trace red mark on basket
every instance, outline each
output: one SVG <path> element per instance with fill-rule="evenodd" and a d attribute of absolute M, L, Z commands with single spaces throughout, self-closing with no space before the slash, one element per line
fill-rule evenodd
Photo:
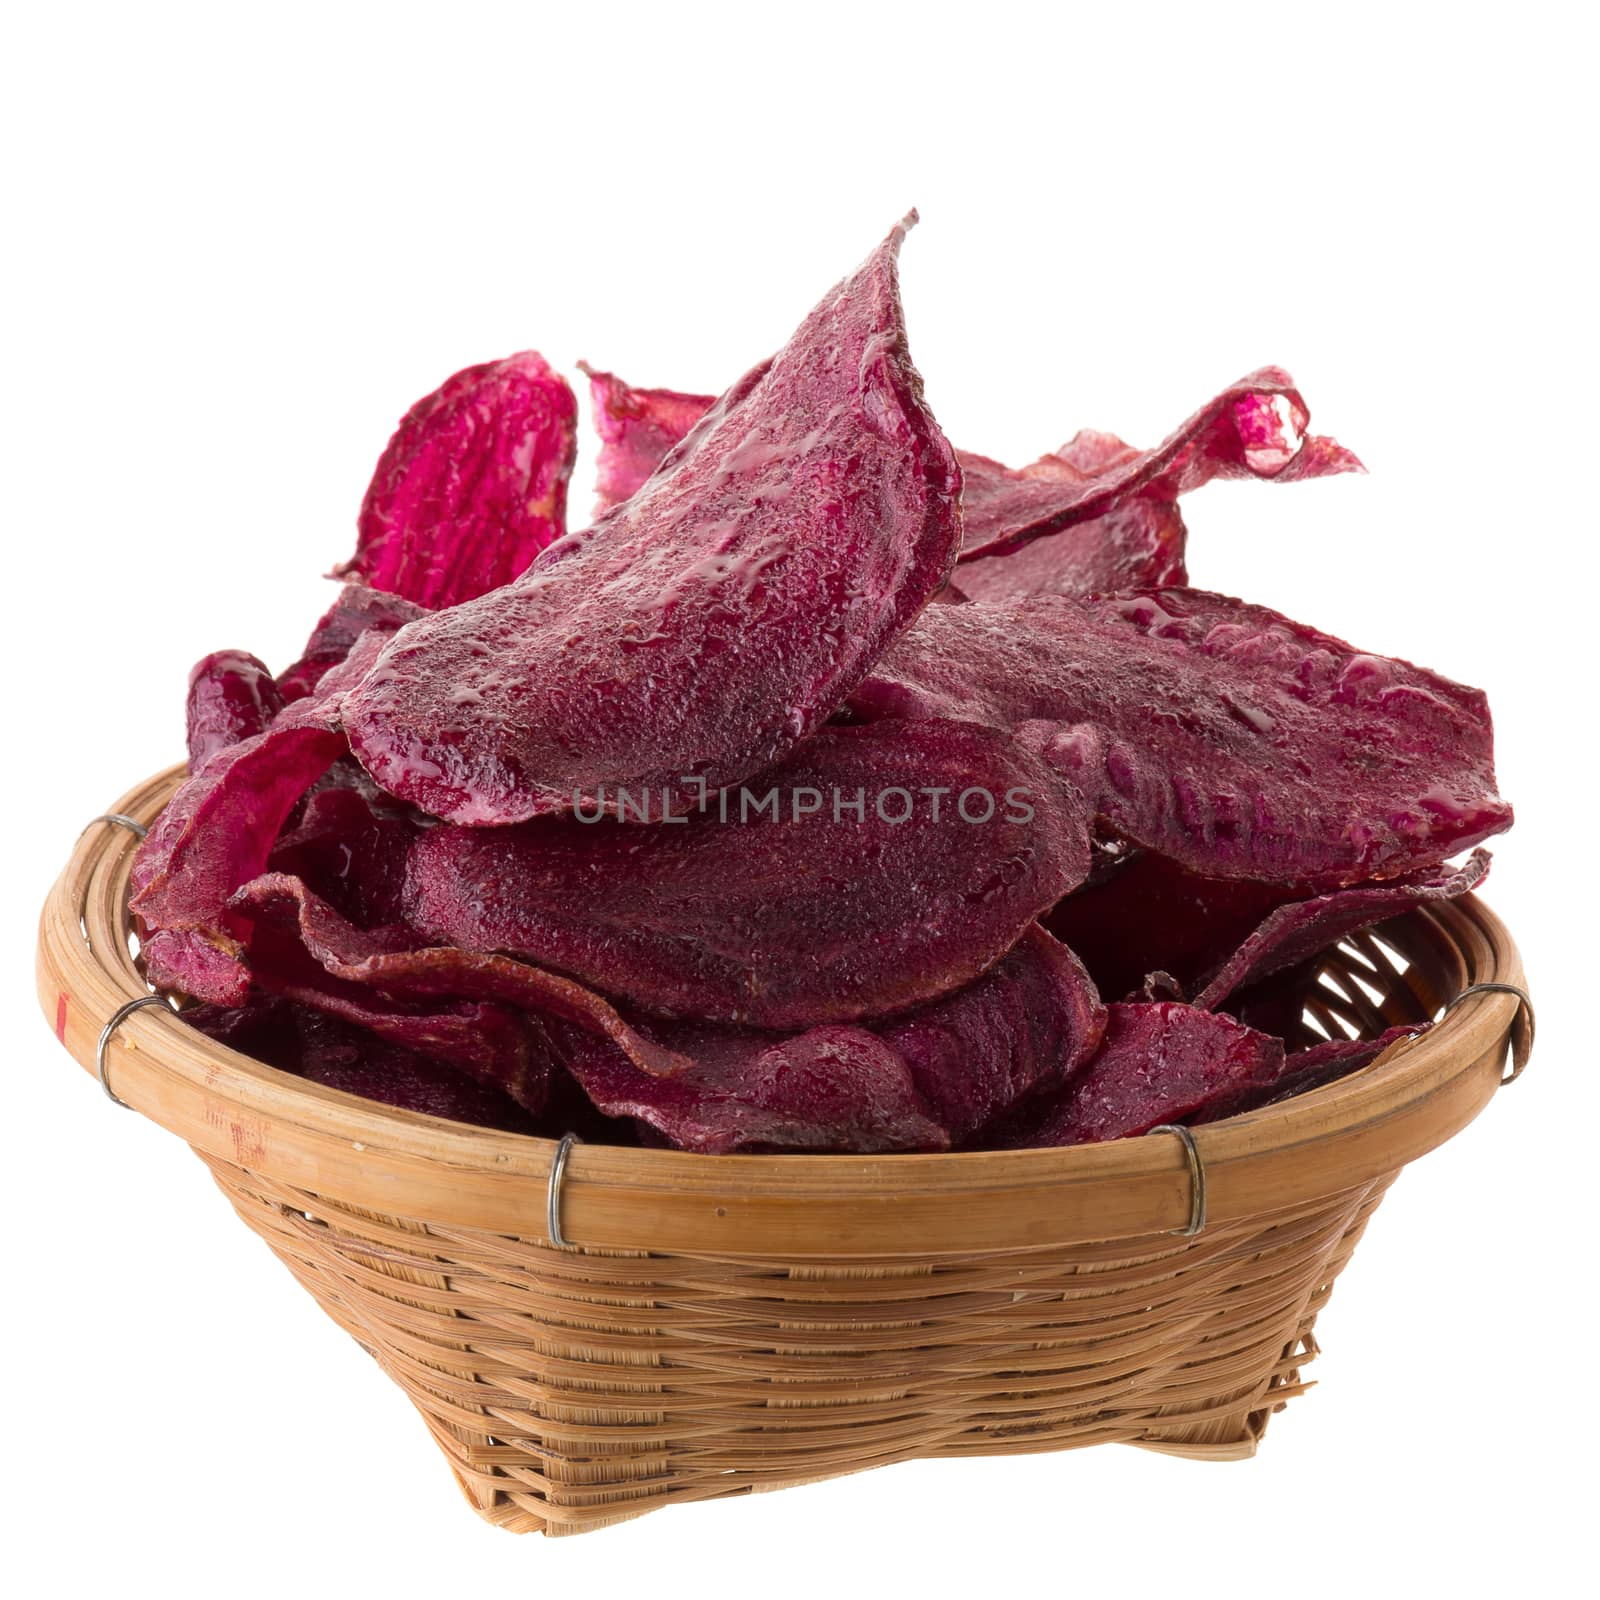
<path fill-rule="evenodd" d="M 55 1022 L 55 1032 L 59 1042 L 64 1046 L 66 1042 L 65 1037 L 68 1007 L 68 995 L 64 992 L 58 993 Z"/>
<path fill-rule="evenodd" d="M 256 1167 L 267 1152 L 266 1126 L 259 1118 L 251 1116 L 235 1116 L 225 1107 L 214 1101 L 207 1101 L 204 1114 L 206 1123 L 211 1127 L 225 1132 L 231 1144 L 235 1165 L 248 1168 Z"/>

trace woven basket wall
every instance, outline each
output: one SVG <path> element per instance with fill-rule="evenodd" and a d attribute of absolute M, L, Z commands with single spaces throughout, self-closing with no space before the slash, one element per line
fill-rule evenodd
<path fill-rule="evenodd" d="M 1508 1039 L 1524 1054 L 1526 1015 L 1509 994 L 1473 994 L 1434 1029 L 1341 1085 L 1196 1131 L 1209 1218 L 1198 1235 L 1183 1235 L 1196 1196 L 1187 1149 L 1171 1134 L 1066 1150 L 904 1157 L 714 1157 L 582 1146 L 573 1151 L 558 1198 L 565 1246 L 550 1242 L 545 1221 L 554 1144 L 399 1112 L 302 1082 L 215 1045 L 158 1008 L 129 1016 L 108 1048 L 107 1076 L 117 1096 L 190 1142 L 243 1219 L 414 1401 L 476 1510 L 511 1530 L 578 1533 L 675 1503 L 776 1488 L 916 1457 L 1034 1452 L 1117 1441 L 1213 1461 L 1251 1455 L 1270 1415 L 1303 1388 L 1316 1316 L 1398 1169 L 1455 1133 L 1494 1096 Z M 1441 910 L 1413 913 L 1331 951 L 1306 1003 L 1330 1032 L 1423 1020 L 1474 982 L 1524 983 L 1514 945 L 1496 918 L 1471 897 Z M 129 949 L 124 893 L 134 834 L 103 823 L 88 829 L 43 912 L 39 957 L 40 1001 L 62 1044 L 92 1072 L 99 1029 L 122 1003 L 148 992 Z M 124 796 L 116 811 L 147 823 L 176 786 L 170 771 Z"/>

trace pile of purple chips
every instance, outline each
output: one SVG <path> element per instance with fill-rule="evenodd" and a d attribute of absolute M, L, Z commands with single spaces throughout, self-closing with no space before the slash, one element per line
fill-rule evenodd
<path fill-rule="evenodd" d="M 896 269 L 905 223 L 814 308 L 785 347 L 715 397 L 641 388 L 588 368 L 601 444 L 596 518 L 566 531 L 578 412 L 567 382 L 533 352 L 462 371 L 407 413 L 377 466 L 339 596 L 286 671 L 228 649 L 195 667 L 188 695 L 189 776 L 138 851 L 132 901 L 151 981 L 195 1001 L 183 1015 L 214 1038 L 310 1080 L 420 1112 L 509 1130 L 704 1151 L 896 1152 L 1073 1144 L 1234 1115 L 1367 1066 L 1393 1036 L 1296 1047 L 1305 964 L 1362 928 L 1481 883 L 1489 857 L 1471 848 L 1512 821 L 1494 786 L 1490 715 L 1482 693 L 1188 582 L 1181 496 L 1219 476 L 1281 482 L 1361 469 L 1350 451 L 1318 435 L 1288 374 L 1263 368 L 1213 398 L 1154 450 L 1090 430 L 1021 469 L 951 447 L 925 403 L 907 343 Z"/>

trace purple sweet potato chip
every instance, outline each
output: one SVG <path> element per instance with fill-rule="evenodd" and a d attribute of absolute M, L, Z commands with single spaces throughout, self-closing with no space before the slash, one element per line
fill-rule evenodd
<path fill-rule="evenodd" d="M 424 1057 L 467 1081 L 495 1092 L 527 1112 L 537 1113 L 546 1106 L 556 1065 L 544 1032 L 509 1007 L 478 1001 L 437 1002 L 425 1008 L 389 1007 L 324 983 L 270 989 L 299 1005 L 335 1019 L 393 1049 Z"/>
<path fill-rule="evenodd" d="M 1363 469 L 1355 456 L 1329 439 L 1304 435 L 1310 416 L 1286 372 L 1266 367 L 1221 394 L 1154 451 L 1141 451 L 1109 433 L 1083 429 L 1062 449 L 1018 470 L 973 452 L 959 451 L 965 529 L 959 589 L 973 599 L 1001 599 L 1036 593 L 1093 593 L 1184 585 L 1186 531 L 1176 499 L 1215 477 L 1253 477 L 1280 482 Z M 632 494 L 710 405 L 710 398 L 667 390 L 635 390 L 611 374 L 592 374 L 597 422 L 602 438 L 602 503 Z"/>
<path fill-rule="evenodd" d="M 379 461 L 359 516 L 357 551 L 335 572 L 435 610 L 472 599 L 512 581 L 565 530 L 566 495 L 576 449 L 576 403 L 567 382 L 532 351 L 462 370 L 408 411 Z"/>
<path fill-rule="evenodd" d="M 870 1030 L 905 1061 L 919 1094 L 953 1142 L 961 1142 L 1024 1097 L 1068 1078 L 1098 1049 L 1106 1024 L 1106 1009 L 1080 960 L 1036 924 L 998 961 L 966 987 L 900 1016 L 870 1023 Z"/>
<path fill-rule="evenodd" d="M 549 1036 L 597 1109 L 607 1117 L 638 1117 L 682 1147 L 706 1150 L 742 1148 L 870 1150 L 944 1147 L 989 1121 L 1021 1096 L 1065 1078 L 1097 1045 L 1105 1017 L 1092 983 L 1069 951 L 1035 927 L 970 986 L 892 1019 L 851 1026 L 827 1024 L 790 1035 L 620 1014 L 580 985 L 515 960 L 446 948 L 394 949 L 388 933 L 356 930 L 294 879 L 269 874 L 246 886 L 237 897 L 254 923 L 258 974 L 279 993 L 465 1069 L 529 1104 L 527 1091 L 507 1075 L 511 1055 L 487 1056 L 491 1044 L 474 1045 L 469 1027 L 473 1006 L 524 1011 L 537 1041 Z M 309 980 L 273 938 L 287 932 L 321 975 Z"/>
<path fill-rule="evenodd" d="M 790 1150 L 817 1153 L 872 1153 L 947 1149 L 949 1140 L 918 1095 L 908 1070 L 894 1052 L 861 1028 L 824 1027 L 793 1037 L 656 1024 L 657 1031 L 684 1029 L 691 1036 L 679 1041 L 694 1052 L 691 1067 L 669 1078 L 638 1071 L 619 1048 L 576 1029 L 556 1028 L 570 1071 L 593 1104 L 607 1116 L 633 1118 L 658 1132 L 671 1147 L 707 1154 Z"/>
<path fill-rule="evenodd" d="M 1037 539 L 1004 553 L 963 562 L 954 581 L 965 597 L 982 600 L 1007 600 L 1034 594 L 1092 594 L 1135 589 L 1186 586 L 1189 580 L 1185 562 L 1186 528 L 1179 508 L 1173 501 L 1136 497 L 1096 518 L 1073 524 L 1059 533 Z"/>
<path fill-rule="evenodd" d="M 236 1007 L 200 1004 L 187 1007 L 179 1013 L 181 1021 L 216 1041 L 278 1069 L 293 1072 L 298 1070 L 298 1036 L 294 1006 L 277 996 L 254 995 L 246 1004 Z"/>
<path fill-rule="evenodd" d="M 301 878 L 309 888 L 357 926 L 367 928 L 403 923 L 406 868 L 411 848 L 426 819 L 378 804 L 360 788 L 337 783 L 311 792 L 298 819 L 280 834 L 269 857 L 268 870 Z"/>
<path fill-rule="evenodd" d="M 538 1119 L 507 1096 L 449 1065 L 379 1037 L 327 1013 L 268 996 L 243 1008 L 228 1009 L 206 1005 L 185 1010 L 182 1020 L 221 1043 L 318 1084 L 403 1109 L 505 1131 L 531 1133 L 539 1131 Z"/>
<path fill-rule="evenodd" d="M 594 424 L 601 441 L 598 466 L 596 517 L 632 496 L 653 474 L 662 461 L 716 402 L 716 396 L 682 393 L 668 389 L 634 387 L 611 373 L 594 370 L 586 363 L 578 364 L 590 381 Z"/>
<path fill-rule="evenodd" d="M 931 607 L 873 669 L 847 704 L 853 718 L 952 717 L 1013 728 L 1035 718 L 1056 725 L 1045 756 L 1093 798 L 1103 826 L 1122 839 L 1162 853 L 1195 873 L 1301 884 L 1311 892 L 1417 871 L 1510 825 L 1512 811 L 1495 794 L 1490 716 L 1483 694 L 1402 661 L 1368 654 L 1262 607 L 1196 589 L 1122 596 L 1051 596 Z"/>
<path fill-rule="evenodd" d="M 1216 398 L 1157 450 L 1141 451 L 1108 433 L 1084 429 L 1060 450 L 1018 470 L 973 452 L 959 451 L 965 528 L 959 593 L 974 599 L 1003 599 L 1038 593 L 1092 593 L 1187 585 L 1186 531 L 1176 498 L 1212 478 L 1249 476 L 1283 481 L 1362 469 L 1355 456 L 1332 441 L 1303 433 L 1310 417 L 1286 372 L 1266 367 Z M 635 492 L 713 403 L 710 397 L 662 389 L 635 389 L 611 373 L 591 373 L 597 428 L 601 436 L 601 507 L 614 504 Z"/>
<path fill-rule="evenodd" d="M 646 487 L 585 532 L 555 543 L 523 578 L 474 602 L 426 617 L 401 632 L 344 710 L 353 750 L 384 789 L 446 820 L 475 825 L 512 823 L 582 805 L 617 808 L 617 790 L 668 792 L 681 801 L 759 773 L 821 724 L 945 581 L 960 541 L 959 468 L 928 410 L 907 349 L 895 267 L 904 224 L 813 312 L 781 354 L 727 392 Z"/>
<path fill-rule="evenodd" d="M 188 765 L 191 774 L 198 772 L 215 753 L 262 732 L 282 708 L 285 700 L 267 667 L 255 656 L 237 649 L 211 653 L 195 665 L 189 676 L 186 706 Z"/>
<path fill-rule="evenodd" d="M 692 1064 L 670 1078 L 644 1075 L 612 1043 L 558 1024 L 556 1033 L 572 1072 L 593 1102 L 608 1115 L 640 1118 L 677 1147 L 707 1153 L 757 1149 L 853 1152 L 942 1149 L 967 1137 L 1022 1096 L 1065 1079 L 1096 1046 L 1105 1019 L 1093 986 L 1070 953 L 1036 928 L 969 987 L 885 1023 L 817 1026 L 788 1036 L 688 1022 L 636 1019 L 638 1030 Z"/>
<path fill-rule="evenodd" d="M 438 827 L 419 838 L 410 866 L 407 920 L 435 942 L 509 953 L 559 971 L 657 1015 L 776 1028 L 883 1015 L 951 990 L 975 977 L 1089 869 L 1088 818 L 1081 796 L 1011 736 L 973 724 L 930 721 L 825 728 L 752 783 L 711 796 L 704 809 L 668 823 L 652 808 L 647 822 L 548 816 L 510 829 Z"/>
<path fill-rule="evenodd" d="M 1369 1066 L 1399 1040 L 1418 1037 L 1432 1024 L 1390 1027 L 1371 1039 L 1336 1040 L 1288 1054 L 1279 1073 L 1266 1081 L 1247 1084 L 1211 1101 L 1192 1119 L 1197 1123 L 1211 1122 L 1281 1102 L 1339 1080 Z"/>
<path fill-rule="evenodd" d="M 1143 453 L 1113 433 L 1084 428 L 1057 452 L 1045 455 L 1023 468 L 1012 468 L 992 458 L 973 452 L 961 452 L 964 475 L 963 500 L 971 530 L 982 530 L 982 543 L 995 543 L 994 530 L 1015 531 L 1005 527 L 1009 510 L 1028 494 L 1043 496 L 1048 488 L 1057 500 L 1076 499 L 1102 485 L 1113 470 L 1136 463 Z"/>
<path fill-rule="evenodd" d="M 1130 999 L 1151 973 L 1160 972 L 1178 986 L 1177 998 L 1184 998 L 1249 936 L 1267 914 L 1296 895 L 1293 887 L 1246 879 L 1215 878 L 1193 873 L 1153 851 L 1132 852 L 1131 856 L 1102 878 L 1069 894 L 1041 919 L 1046 927 L 1081 957 L 1103 995 Z"/>
<path fill-rule="evenodd" d="M 1137 495 L 1099 518 L 1075 525 L 1060 538 L 1046 539 L 999 557 L 965 563 L 959 588 L 949 582 L 938 598 L 1005 598 L 1028 593 L 1085 593 L 1186 584 L 1184 521 L 1174 501 Z M 596 426 L 601 438 L 598 510 L 605 510 L 636 492 L 713 404 L 715 398 L 665 389 L 636 389 L 613 374 L 583 368 L 591 378 Z M 962 500 L 968 515 L 1009 491 L 1018 473 L 978 454 L 956 451 L 963 476 Z M 1083 468 L 1091 439 L 1103 440 L 1107 460 L 1115 448 L 1130 458 L 1139 453 L 1108 435 L 1081 434 L 1075 442 Z M 1065 467 L 1064 458 L 1046 457 L 1043 462 Z M 1043 463 L 1021 473 L 1043 470 Z"/>
<path fill-rule="evenodd" d="M 1098 1052 L 1059 1091 L 1039 1096 L 1022 1106 L 996 1130 L 996 1143 L 1007 1148 L 1075 1145 L 1143 1134 L 1159 1125 L 1190 1120 L 1212 1103 L 1248 1087 L 1273 1082 L 1283 1070 L 1284 1048 L 1281 1041 L 1251 1029 L 1222 1013 L 1204 1012 L 1177 1002 L 1113 1004 L 1108 1008 L 1106 1030 Z"/>
<path fill-rule="evenodd" d="M 240 1006 L 248 997 L 250 980 L 244 958 L 247 924 L 226 904 L 236 888 L 263 872 L 281 827 L 309 789 L 347 749 L 335 718 L 343 693 L 368 670 L 385 640 L 372 633 L 357 642 L 347 661 L 328 673 L 316 692 L 287 706 L 268 729 L 217 754 L 178 790 L 136 852 L 130 876 L 130 907 L 139 929 L 148 974 L 152 984 L 225 1006 Z"/>
<path fill-rule="evenodd" d="M 1238 993 L 1219 1008 L 1254 1029 L 1280 1037 L 1291 1054 L 1328 1039 L 1327 1025 L 1319 1019 L 1315 1027 L 1307 1019 L 1315 1014 L 1307 1003 L 1318 1001 L 1319 975 L 1324 965 L 1321 953 L 1297 966 L 1284 969 Z M 1177 997 L 1187 1001 L 1195 988 L 1190 984 Z"/>
<path fill-rule="evenodd" d="M 1360 930 L 1421 905 L 1454 898 L 1477 888 L 1487 876 L 1491 859 L 1488 851 L 1479 849 L 1459 868 L 1444 868 L 1400 882 L 1363 884 L 1279 906 L 1273 910 L 1200 987 L 1193 1004 L 1202 1009 L 1217 1009 L 1237 991 L 1273 973 L 1295 965 Z"/>
<path fill-rule="evenodd" d="M 278 686 L 285 701 L 299 700 L 316 689 L 327 672 L 347 659 L 356 641 L 370 632 L 386 637 L 427 613 L 424 608 L 413 602 L 352 581 L 343 586 L 336 600 L 316 625 L 299 659 L 277 678 Z"/>
<path fill-rule="evenodd" d="M 501 955 L 415 945 L 409 929 L 358 929 L 295 877 L 267 873 L 241 887 L 233 897 L 234 910 L 277 936 L 277 942 L 263 960 L 267 977 L 287 988 L 298 971 L 287 936 L 328 981 L 294 982 L 294 998 L 361 1021 L 353 1008 L 359 1004 L 404 1006 L 414 1014 L 448 1019 L 467 1003 L 491 1004 L 541 1020 L 564 1021 L 615 1041 L 641 1073 L 666 1076 L 682 1070 L 687 1062 L 638 1034 L 606 1000 L 568 978 Z"/>
<path fill-rule="evenodd" d="M 544 1028 L 525 1012 L 499 1001 L 473 995 L 396 999 L 372 987 L 330 973 L 299 938 L 296 895 L 313 904 L 315 899 L 295 879 L 269 873 L 241 890 L 235 901 L 251 915 L 249 963 L 258 991 L 339 1019 L 395 1046 L 420 1053 L 506 1095 L 527 1110 L 537 1112 L 547 1102 L 555 1063 Z M 410 947 L 399 930 L 383 930 L 368 937 L 375 947 L 403 953 Z"/>
<path fill-rule="evenodd" d="M 1357 457 L 1330 439 L 1306 434 L 1310 413 L 1288 373 L 1270 366 L 1254 372 L 1213 399 L 1157 448 L 1138 452 L 1113 435 L 1084 431 L 1053 455 L 1016 471 L 991 462 L 968 483 L 962 563 L 1002 552 L 1103 516 L 1135 497 L 1170 503 L 1213 479 L 1252 477 L 1280 483 L 1362 469 Z"/>
<path fill-rule="evenodd" d="M 530 1109 L 502 1091 L 440 1061 L 309 1008 L 298 1009 L 300 1039 L 299 1074 L 323 1086 L 431 1116 L 513 1132 L 535 1133 L 540 1125 Z"/>

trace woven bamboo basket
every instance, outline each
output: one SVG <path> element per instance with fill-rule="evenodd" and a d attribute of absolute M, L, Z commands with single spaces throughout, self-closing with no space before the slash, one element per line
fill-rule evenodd
<path fill-rule="evenodd" d="M 1316 1315 L 1398 1170 L 1463 1128 L 1496 1093 L 1508 1045 L 1519 1069 L 1531 1040 L 1531 1013 L 1509 992 L 1477 991 L 1363 1073 L 1307 1096 L 1196 1130 L 1058 1150 L 891 1157 L 720 1156 L 594 1146 L 570 1147 L 405 1113 L 312 1085 L 217 1045 L 154 1004 L 125 1017 L 103 1045 L 108 1090 L 191 1144 L 243 1219 L 413 1400 L 475 1510 L 507 1530 L 575 1534 L 677 1503 L 778 1488 L 913 1458 L 1048 1451 L 1116 1441 L 1208 1461 L 1252 1455 L 1270 1414 L 1304 1389 Z M 1370 1031 L 1431 1017 L 1475 984 L 1523 985 L 1517 950 L 1497 918 L 1473 898 L 1399 918 L 1328 953 L 1305 1001 L 1327 1029 Z M 131 951 L 125 892 L 135 832 L 101 821 L 87 828 L 42 913 L 38 963 L 39 998 L 59 1040 L 92 1073 L 107 1019 L 149 990 Z M 171 770 L 135 788 L 115 809 L 136 824 L 153 820 L 180 778 Z"/>

